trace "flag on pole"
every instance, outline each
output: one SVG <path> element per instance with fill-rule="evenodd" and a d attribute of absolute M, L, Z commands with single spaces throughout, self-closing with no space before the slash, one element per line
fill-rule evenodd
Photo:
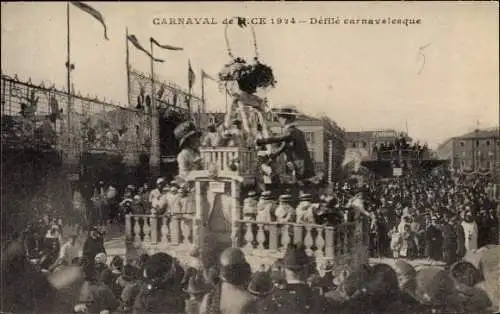
<path fill-rule="evenodd" d="M 213 77 L 209 75 L 203 70 L 201 71 L 202 79 L 208 78 L 206 79 L 209 79 L 215 81 L 216 81 Z"/>
<path fill-rule="evenodd" d="M 191 66 L 190 59 L 188 62 L 188 82 L 189 88 L 192 88 L 193 84 L 194 86 L 195 78 L 195 74 Z"/>
<path fill-rule="evenodd" d="M 135 35 L 131 34 L 129 35 L 128 36 L 128 40 L 138 49 L 142 51 L 146 54 L 151 58 L 154 60 L 152 61 L 163 63 L 164 61 L 164 60 L 156 58 L 153 57 L 151 53 L 144 48 L 142 46 L 139 42 Z"/>
<path fill-rule="evenodd" d="M 150 40 L 152 43 L 161 48 L 169 50 L 183 50 L 183 48 L 179 47 L 172 46 L 168 45 L 162 45 L 157 42 L 152 36 L 150 39 Z"/>
<path fill-rule="evenodd" d="M 96 19 L 103 25 L 104 29 L 104 39 L 109 40 L 108 36 L 107 35 L 107 27 L 105 23 L 104 19 L 102 15 L 99 11 L 88 5 L 82 2 L 78 1 L 71 1 L 72 4 L 82 10 L 86 12 L 92 16 Z"/>

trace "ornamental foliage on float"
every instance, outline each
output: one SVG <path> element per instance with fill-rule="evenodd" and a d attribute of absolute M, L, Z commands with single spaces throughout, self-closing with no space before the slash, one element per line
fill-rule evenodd
<path fill-rule="evenodd" d="M 274 87 L 276 83 L 273 73 L 273 71 L 271 67 L 259 61 L 255 33 L 253 27 L 251 27 L 253 38 L 253 42 L 255 50 L 255 56 L 251 62 L 248 62 L 244 59 L 240 57 L 235 57 L 232 53 L 228 38 L 227 32 L 229 24 L 226 25 L 225 36 L 228 54 L 233 61 L 225 65 L 219 73 L 219 80 L 223 82 L 237 82 L 238 86 L 240 90 L 249 94 L 255 94 L 258 88 L 263 88 Z"/>

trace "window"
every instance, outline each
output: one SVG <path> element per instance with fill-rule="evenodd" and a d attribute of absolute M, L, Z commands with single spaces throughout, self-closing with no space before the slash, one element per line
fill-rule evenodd
<path fill-rule="evenodd" d="M 490 142 L 488 139 L 486 142 L 486 146 L 490 146 Z"/>
<path fill-rule="evenodd" d="M 464 145 L 464 142 L 460 142 L 460 147 L 464 147 L 465 143 Z"/>
<path fill-rule="evenodd" d="M 305 134 L 306 142 L 311 144 L 315 144 L 314 132 L 305 132 Z"/>

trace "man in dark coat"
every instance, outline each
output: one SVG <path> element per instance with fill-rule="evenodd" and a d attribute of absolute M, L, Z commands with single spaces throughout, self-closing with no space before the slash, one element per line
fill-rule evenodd
<path fill-rule="evenodd" d="M 443 258 L 447 265 L 451 265 L 458 260 L 457 252 L 458 250 L 458 246 L 457 235 L 454 229 L 454 223 L 449 215 L 447 215 L 444 223 L 442 227 L 443 237 Z"/>
<path fill-rule="evenodd" d="M 106 253 L 104 246 L 104 241 L 103 236 L 101 232 L 97 227 L 93 227 L 89 232 L 89 236 L 85 241 L 83 245 L 82 256 L 82 263 L 94 263 L 94 259 L 97 254 L 102 253 Z"/>
<path fill-rule="evenodd" d="M 287 284 L 281 289 L 277 289 L 267 297 L 260 302 L 258 306 L 258 313 L 284 313 L 288 314 L 293 313 L 333 313 L 335 312 L 328 304 L 327 300 L 316 292 L 312 290 L 306 282 L 308 275 L 308 270 L 311 260 L 306 254 L 303 248 L 290 246 L 287 250 L 284 257 L 284 265 Z"/>
<path fill-rule="evenodd" d="M 145 283 L 141 288 L 140 294 L 136 297 L 133 309 L 133 314 L 160 313 L 166 314 L 170 313 L 175 314 L 184 312 L 184 300 L 180 295 L 179 282 L 177 282 L 177 276 L 175 272 L 176 267 L 174 259 L 169 255 L 165 253 L 155 253 L 148 261 L 144 269 L 145 279 Z"/>
<path fill-rule="evenodd" d="M 437 223 L 437 217 L 433 216 L 431 219 L 431 225 L 427 228 L 426 233 L 426 245 L 427 251 L 426 253 L 427 257 L 433 260 L 438 261 L 442 259 L 442 241 L 443 243 L 442 233 Z"/>
<path fill-rule="evenodd" d="M 455 232 L 457 241 L 457 258 L 460 259 L 465 256 L 465 235 L 464 230 L 459 220 L 458 216 L 453 216 L 455 217 L 452 217 L 453 228 Z"/>
<path fill-rule="evenodd" d="M 281 144 L 280 148 L 277 153 L 277 155 L 283 153 L 285 156 L 287 167 L 287 175 L 292 179 L 283 182 L 292 185 L 296 185 L 296 181 L 304 183 L 307 183 L 307 179 L 314 178 L 315 174 L 314 164 L 309 151 L 305 135 L 294 123 L 298 114 L 296 110 L 292 108 L 282 108 L 276 111 L 279 123 L 283 126 L 283 134 L 279 136 L 256 140 L 256 144 L 260 146 L 270 144 Z"/>

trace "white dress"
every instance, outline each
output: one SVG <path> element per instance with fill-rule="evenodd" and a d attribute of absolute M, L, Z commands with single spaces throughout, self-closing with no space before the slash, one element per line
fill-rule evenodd
<path fill-rule="evenodd" d="M 304 201 L 300 202 L 296 209 L 296 223 L 301 224 L 313 224 L 315 223 L 314 219 L 314 215 L 312 211 L 312 203 L 308 201 Z"/>
<path fill-rule="evenodd" d="M 469 222 L 463 221 L 462 224 L 465 236 L 465 248 L 467 252 L 474 250 L 478 248 L 478 228 L 476 222 Z"/>

